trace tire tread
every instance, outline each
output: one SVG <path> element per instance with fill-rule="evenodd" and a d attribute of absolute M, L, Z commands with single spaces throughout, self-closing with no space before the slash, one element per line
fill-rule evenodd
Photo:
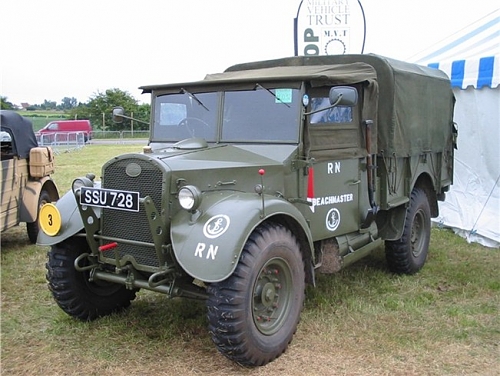
<path fill-rule="evenodd" d="M 298 243 L 290 231 L 283 226 L 276 224 L 263 224 L 254 231 L 249 238 L 242 253 L 237 267 L 231 277 L 219 283 L 208 286 L 209 298 L 207 302 L 209 327 L 209 332 L 214 343 L 222 354 L 241 365 L 253 367 L 264 365 L 274 360 L 285 352 L 295 333 L 297 325 L 293 328 L 291 335 L 286 339 L 286 343 L 277 348 L 273 352 L 263 355 L 254 350 L 249 343 L 245 330 L 247 326 L 245 309 L 241 309 L 242 301 L 248 288 L 246 282 L 251 274 L 256 263 L 256 257 L 268 242 L 276 237 L 285 236 L 294 241 L 298 250 Z M 301 308 L 304 300 L 304 291 L 302 291 Z"/>

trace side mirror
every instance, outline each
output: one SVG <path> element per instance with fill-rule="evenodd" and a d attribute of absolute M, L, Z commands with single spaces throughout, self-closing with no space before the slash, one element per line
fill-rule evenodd
<path fill-rule="evenodd" d="M 352 87 L 346 86 L 339 86 L 330 88 L 329 97 L 330 105 L 347 106 L 352 107 L 356 105 L 358 100 L 358 93 L 356 89 Z"/>
<path fill-rule="evenodd" d="M 124 119 L 124 108 L 122 107 L 115 107 L 112 112 L 112 118 L 113 122 L 118 123 L 122 123 Z"/>

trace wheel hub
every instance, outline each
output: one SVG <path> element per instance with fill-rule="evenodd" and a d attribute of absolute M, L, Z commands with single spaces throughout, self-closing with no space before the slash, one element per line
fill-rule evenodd
<path fill-rule="evenodd" d="M 423 239 L 424 237 L 422 233 L 424 228 L 424 219 L 423 215 L 420 211 L 416 213 L 411 231 L 410 239 L 411 245 L 412 253 L 414 257 L 418 257 L 423 249 Z"/>
<path fill-rule="evenodd" d="M 273 283 L 269 282 L 268 281 L 263 288 L 261 298 L 262 300 L 262 304 L 267 307 L 271 307 L 272 303 L 277 296 L 276 293 L 276 289 Z"/>
<path fill-rule="evenodd" d="M 285 317 L 290 303 L 290 298 L 291 290 L 284 289 L 283 287 L 290 283 L 290 272 L 286 263 L 279 259 L 275 259 L 268 262 L 266 266 L 260 271 L 254 287 L 252 310 L 255 326 L 264 334 L 270 335 L 279 329 Z"/>

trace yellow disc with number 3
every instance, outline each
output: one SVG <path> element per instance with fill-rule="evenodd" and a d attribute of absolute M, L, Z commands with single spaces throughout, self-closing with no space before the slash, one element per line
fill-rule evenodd
<path fill-rule="evenodd" d="M 44 233 L 50 236 L 55 236 L 60 231 L 62 223 L 61 216 L 59 211 L 55 205 L 51 203 L 47 203 L 41 207 L 39 215 L 39 224 Z"/>

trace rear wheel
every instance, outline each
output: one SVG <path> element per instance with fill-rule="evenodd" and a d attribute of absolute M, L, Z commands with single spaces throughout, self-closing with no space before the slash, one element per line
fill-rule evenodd
<path fill-rule="evenodd" d="M 55 300 L 61 309 L 71 316 L 85 321 L 89 321 L 121 310 L 129 306 L 131 301 L 135 298 L 136 290 L 129 290 L 123 285 L 102 281 L 89 281 L 89 271 L 81 272 L 76 270 L 74 264 L 75 259 L 84 252 L 89 252 L 88 245 L 85 238 L 73 237 L 51 247 L 48 254 L 47 271 L 47 277 L 49 288 Z"/>
<path fill-rule="evenodd" d="M 209 285 L 209 298 L 207 302 L 210 334 L 219 351 L 231 360 L 246 366 L 261 366 L 275 359 L 285 351 L 292 339 L 299 321 L 304 299 L 305 279 L 304 265 L 298 243 L 290 231 L 278 224 L 263 224 L 252 233 L 243 250 L 238 264 L 233 274 L 222 282 Z"/>
<path fill-rule="evenodd" d="M 31 243 L 34 244 L 36 243 L 39 230 L 39 221 L 38 223 L 40 209 L 44 205 L 51 202 L 51 199 L 49 194 L 46 190 L 42 190 L 40 193 L 38 204 L 36 221 L 28 223 L 27 224 L 27 231 L 28 237 Z"/>
<path fill-rule="evenodd" d="M 427 257 L 430 238 L 430 230 L 431 226 L 430 219 L 430 209 L 428 199 L 425 191 L 419 188 L 414 188 L 411 195 L 410 204 L 407 210 L 404 230 L 401 238 L 396 241 L 386 241 L 386 257 L 390 270 L 396 273 L 407 274 L 413 274 L 419 271 L 425 263 Z"/>

